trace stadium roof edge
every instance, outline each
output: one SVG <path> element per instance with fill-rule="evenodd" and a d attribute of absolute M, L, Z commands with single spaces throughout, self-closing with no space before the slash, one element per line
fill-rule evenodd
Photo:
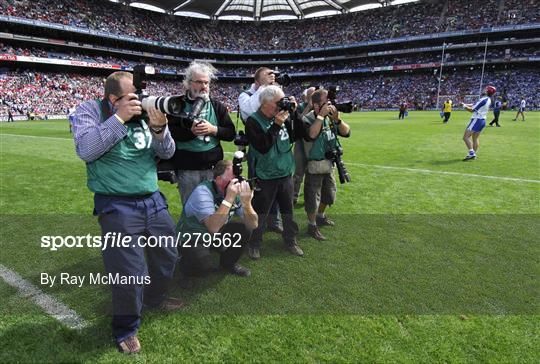
<path fill-rule="evenodd" d="M 291 20 L 327 16 L 359 11 L 374 7 L 412 2 L 428 1 L 430 0 L 108 0 L 114 2 L 129 5 L 139 8 L 166 13 L 179 16 L 192 16 L 209 19 L 220 20 L 266 21 Z"/>

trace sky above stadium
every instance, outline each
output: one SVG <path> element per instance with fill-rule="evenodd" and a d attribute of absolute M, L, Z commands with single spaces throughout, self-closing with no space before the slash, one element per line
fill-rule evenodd
<path fill-rule="evenodd" d="M 412 2 L 418 2 L 419 0 L 300 0 L 141 0 L 132 2 L 129 5 L 134 7 L 182 16 L 190 16 L 209 19 L 230 20 L 259 20 L 263 21 L 270 20 L 290 20 L 334 15 L 365 10 L 383 6 L 382 2 L 391 5 L 395 5 Z M 120 0 L 109 0 L 115 2 L 123 2 Z"/>

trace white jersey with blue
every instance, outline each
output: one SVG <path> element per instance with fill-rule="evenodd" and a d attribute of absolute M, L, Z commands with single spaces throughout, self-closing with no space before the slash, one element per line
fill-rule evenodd
<path fill-rule="evenodd" d="M 491 100 L 489 96 L 484 96 L 472 107 L 473 115 L 469 124 L 467 127 L 467 130 L 475 132 L 481 132 L 485 126 L 486 121 L 485 121 L 491 104 Z"/>
<path fill-rule="evenodd" d="M 526 106 L 526 102 L 524 98 L 522 101 L 521 99 L 520 106 L 520 111 L 522 112 L 524 111 Z"/>

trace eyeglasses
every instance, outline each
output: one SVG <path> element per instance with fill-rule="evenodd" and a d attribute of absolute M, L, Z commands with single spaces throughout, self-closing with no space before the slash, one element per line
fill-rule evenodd
<path fill-rule="evenodd" d="M 201 85 L 208 86 L 210 83 L 210 81 L 195 80 L 191 80 L 191 82 L 198 84 L 196 85 L 200 85 L 203 86 Z"/>

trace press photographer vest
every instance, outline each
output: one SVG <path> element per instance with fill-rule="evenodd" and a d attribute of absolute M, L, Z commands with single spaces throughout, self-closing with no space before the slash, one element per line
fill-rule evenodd
<path fill-rule="evenodd" d="M 176 141 L 176 148 L 179 150 L 183 150 L 193 152 L 203 152 L 208 151 L 214 148 L 219 144 L 219 140 L 215 136 L 209 135 L 209 142 L 206 142 L 199 137 L 195 137 L 195 138 L 189 141 Z M 218 120 L 211 101 L 206 102 L 204 107 L 199 114 L 199 118 L 207 120 L 211 125 L 218 126 Z M 183 111 L 187 114 L 192 110 L 192 104 L 188 102 L 185 102 L 185 106 Z"/>
<path fill-rule="evenodd" d="M 327 117 L 325 117 L 322 124 L 321 131 L 317 138 L 311 142 L 305 142 L 304 145 L 308 161 L 318 161 L 326 159 L 325 155 L 327 151 L 335 150 L 337 146 L 335 135 L 330 127 L 330 125 Z M 316 121 L 315 113 L 311 112 L 305 116 L 311 126 L 315 122 Z"/>
<path fill-rule="evenodd" d="M 259 152 L 254 148 L 250 146 L 250 153 L 252 153 L 255 175 L 262 180 L 268 180 L 290 176 L 294 173 L 295 167 L 294 159 L 291 150 L 291 144 L 289 135 L 284 123 L 282 125 L 276 141 L 267 153 L 263 154 Z M 267 133 L 269 128 L 273 125 L 273 122 L 265 117 L 258 111 L 250 116 L 259 124 L 264 132 Z"/>
<path fill-rule="evenodd" d="M 204 223 L 199 222 L 196 216 L 191 216 L 187 217 L 185 211 L 185 207 L 184 205 L 180 219 L 176 227 L 176 232 L 182 234 L 209 233 Z M 220 195 L 216 189 L 213 180 L 207 180 L 200 183 L 197 187 L 202 185 L 207 187 L 211 192 L 213 196 L 214 203 L 216 212 L 219 207 L 223 201 L 224 197 Z M 234 215 L 236 210 L 240 204 L 240 200 L 237 196 L 233 205 L 229 210 L 229 214 L 227 222 L 229 222 Z M 183 236 L 181 240 L 185 240 Z M 200 245 L 203 242 L 199 241 Z"/>
<path fill-rule="evenodd" d="M 93 192 L 108 195 L 115 195 L 128 196 L 149 194 L 158 190 L 155 158 L 155 153 L 151 146 L 152 136 L 146 123 L 142 120 L 140 123 L 130 122 L 126 123 L 127 135 L 110 150 L 97 159 L 86 164 L 87 170 L 87 186 Z M 96 100 L 100 107 L 101 113 L 101 123 L 112 116 L 107 100 Z"/>

